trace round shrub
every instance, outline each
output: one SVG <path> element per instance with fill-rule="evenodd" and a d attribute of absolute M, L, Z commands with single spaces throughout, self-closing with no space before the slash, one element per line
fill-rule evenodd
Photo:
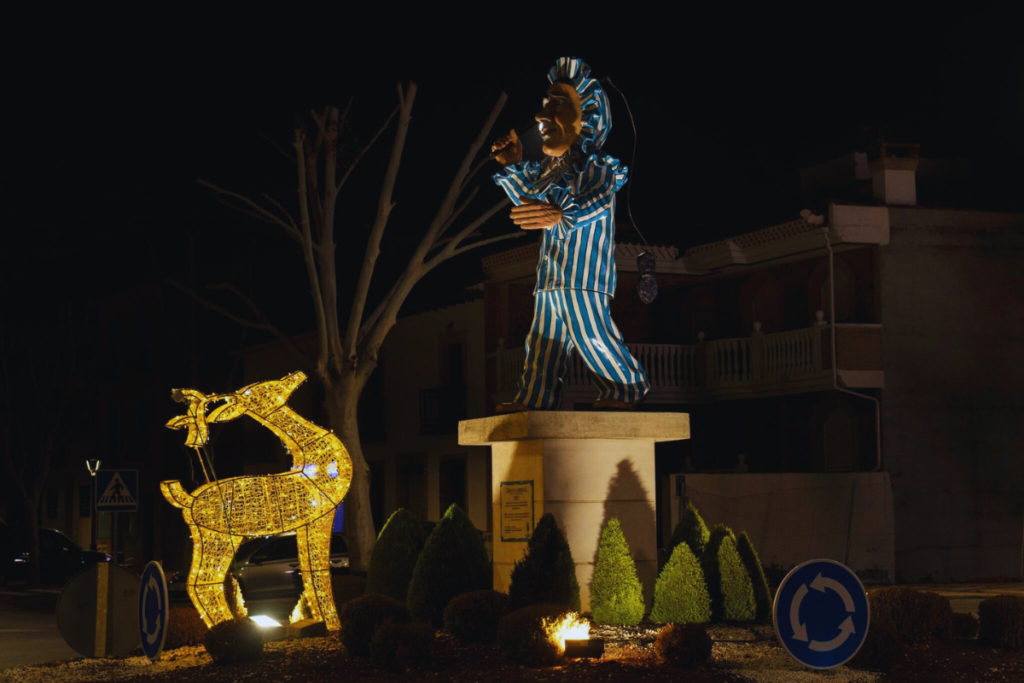
<path fill-rule="evenodd" d="M 580 590 L 575 569 L 575 565 L 568 542 L 552 514 L 546 513 L 538 522 L 530 538 L 525 556 L 515 564 L 512 570 L 508 597 L 513 610 L 532 604 L 554 604 L 565 605 L 575 611 L 580 612 Z"/>
<path fill-rule="evenodd" d="M 982 601 L 979 606 L 979 617 L 980 621 L 978 633 L 979 642 L 988 646 L 1016 650 L 1024 649 L 1024 597 L 1011 595 L 999 595 Z"/>
<path fill-rule="evenodd" d="M 203 640 L 204 647 L 216 664 L 225 665 L 255 662 L 261 658 L 263 646 L 262 633 L 259 627 L 251 620 L 247 618 L 243 618 L 221 622 L 215 625 L 208 631 Z"/>
<path fill-rule="evenodd" d="M 979 620 L 973 613 L 954 613 L 952 619 L 950 635 L 953 639 L 964 640 L 974 639 L 978 634 Z"/>
<path fill-rule="evenodd" d="M 688 544 L 696 557 L 701 557 L 710 535 L 707 526 L 692 502 L 687 501 L 686 506 L 672 534 L 670 541 L 670 553 L 680 543 L 684 542 Z"/>
<path fill-rule="evenodd" d="M 341 627 L 339 636 L 346 649 L 352 655 L 365 658 L 370 656 L 370 645 L 378 626 L 388 620 L 396 624 L 407 623 L 410 619 L 409 609 L 402 603 L 385 595 L 367 595 L 349 601 L 342 607 L 340 615 Z"/>
<path fill-rule="evenodd" d="M 747 533 L 743 530 L 738 537 L 736 544 L 737 551 L 751 581 L 754 595 L 756 611 L 755 619 L 759 621 L 769 620 L 772 616 L 773 604 L 772 596 L 758 555 Z"/>
<path fill-rule="evenodd" d="M 208 630 L 194 607 L 172 607 L 169 613 L 164 650 L 170 650 L 185 646 L 201 644 Z"/>
<path fill-rule="evenodd" d="M 654 603 L 650 618 L 654 623 L 707 623 L 711 617 L 711 605 L 702 569 L 697 559 L 693 554 L 688 544 L 682 543 L 675 547 L 671 557 L 659 576 L 655 586 Z"/>
<path fill-rule="evenodd" d="M 407 603 L 414 618 L 429 622 L 436 628 L 442 628 L 444 611 L 451 599 L 463 593 L 490 588 L 492 584 L 492 571 L 482 537 L 461 508 L 453 504 L 431 534 L 417 560 L 409 586 Z"/>
<path fill-rule="evenodd" d="M 465 643 L 493 643 L 497 636 L 498 622 L 509 611 L 509 595 L 489 589 L 465 593 L 456 597 L 449 603 L 444 612 L 444 626 L 455 638 Z"/>
<path fill-rule="evenodd" d="M 713 643 L 705 627 L 699 624 L 680 624 L 672 623 L 659 630 L 655 642 L 655 648 L 658 654 L 671 666 L 684 669 L 693 669 L 708 662 L 712 653 Z"/>
<path fill-rule="evenodd" d="M 382 529 L 373 550 L 371 557 L 366 580 L 365 593 L 386 595 L 400 601 L 405 601 L 415 565 L 428 536 L 425 525 L 406 510 L 401 508 L 394 512 Z"/>
<path fill-rule="evenodd" d="M 367 594 L 367 589 L 368 579 L 362 576 L 350 575 L 331 575 L 332 591 L 336 606 L 339 610 L 346 603 L 356 598 Z"/>
<path fill-rule="evenodd" d="M 752 621 L 756 615 L 756 607 L 751 580 L 737 552 L 735 538 L 731 529 L 723 525 L 716 525 L 711 533 L 701 561 L 712 606 L 712 620 L 717 621 Z"/>
<path fill-rule="evenodd" d="M 905 648 L 903 641 L 893 624 L 888 622 L 876 622 L 872 619 L 865 641 L 853 659 L 846 664 L 851 668 L 882 672 L 889 671 L 898 663 L 902 656 Z"/>
<path fill-rule="evenodd" d="M 375 665 L 386 670 L 399 673 L 425 666 L 430 660 L 435 634 L 430 625 L 419 621 L 399 623 L 386 621 L 377 627 L 370 645 L 370 658 Z"/>
<path fill-rule="evenodd" d="M 590 608 L 595 623 L 625 626 L 635 626 L 643 618 L 645 609 L 641 584 L 638 578 L 634 561 L 617 518 L 611 518 L 602 532 L 591 585 Z"/>
<path fill-rule="evenodd" d="M 924 642 L 930 639 L 948 637 L 951 631 L 953 614 L 948 599 L 932 592 L 918 591 L 902 587 L 888 587 L 870 593 L 869 598 L 871 611 L 872 629 L 876 623 L 890 623 L 904 642 L 909 644 Z"/>
<path fill-rule="evenodd" d="M 510 613 L 499 620 L 497 638 L 498 647 L 504 656 L 511 661 L 536 666 L 550 665 L 557 661 L 560 653 L 557 645 L 546 633 L 543 622 L 558 619 L 570 611 L 563 606 L 551 605 L 531 605 Z"/>

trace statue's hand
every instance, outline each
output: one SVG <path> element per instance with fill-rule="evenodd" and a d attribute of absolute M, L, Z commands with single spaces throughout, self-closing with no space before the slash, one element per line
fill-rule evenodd
<path fill-rule="evenodd" d="M 495 141 L 491 147 L 491 151 L 495 158 L 502 166 L 506 166 L 520 162 L 522 158 L 523 149 L 522 144 L 514 130 L 510 130 L 509 135 L 504 136 Z"/>
<path fill-rule="evenodd" d="M 511 211 L 511 219 L 524 230 L 547 229 L 557 224 L 562 219 L 562 211 L 558 206 L 534 200 L 528 200 L 523 205 L 514 207 Z"/>

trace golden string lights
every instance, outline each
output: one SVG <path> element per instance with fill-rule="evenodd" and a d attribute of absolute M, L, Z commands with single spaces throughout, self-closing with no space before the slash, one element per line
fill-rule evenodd
<path fill-rule="evenodd" d="M 286 405 L 290 395 L 307 377 L 300 371 L 278 380 L 252 384 L 234 393 L 207 396 L 195 390 L 176 390 L 173 394 L 176 401 L 189 403 L 187 413 L 166 423 L 170 429 L 189 429 L 185 444 L 198 450 L 209 440 L 209 423 L 225 422 L 247 415 L 277 435 L 294 459 L 290 472 L 263 476 L 243 476 L 207 483 L 188 494 L 177 480 L 161 482 L 161 492 L 173 506 L 181 508 L 193 539 L 193 555 L 187 587 L 190 598 L 208 627 L 233 618 L 224 594 L 224 580 L 238 546 L 244 538 L 296 531 L 303 590 L 313 618 L 324 621 L 330 631 L 340 627 L 332 593 L 329 567 L 331 534 L 335 509 L 347 492 L 353 475 L 350 456 L 341 441 L 331 432 L 309 422 Z M 209 406 L 220 403 L 208 413 Z"/>

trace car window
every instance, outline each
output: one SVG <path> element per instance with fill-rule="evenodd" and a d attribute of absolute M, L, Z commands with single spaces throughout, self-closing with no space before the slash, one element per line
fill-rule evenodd
<path fill-rule="evenodd" d="M 249 561 L 258 563 L 268 561 L 270 558 L 270 553 L 274 544 L 274 540 L 268 540 L 263 543 L 252 555 Z"/>
<path fill-rule="evenodd" d="M 330 554 L 333 555 L 347 553 L 347 546 L 343 537 L 339 534 L 332 534 Z"/>
<path fill-rule="evenodd" d="M 274 541 L 270 550 L 270 560 L 293 560 L 298 558 L 296 535 L 285 536 L 280 537 Z"/>

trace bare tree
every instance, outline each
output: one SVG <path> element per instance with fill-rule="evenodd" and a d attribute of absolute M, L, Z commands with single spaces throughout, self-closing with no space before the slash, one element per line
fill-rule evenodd
<path fill-rule="evenodd" d="M 358 147 L 343 160 L 342 133 L 347 127 L 347 112 L 332 106 L 311 113 L 316 135 L 307 135 L 300 124 L 295 127 L 293 144 L 297 178 L 298 217 L 266 193 L 259 201 L 202 180 L 198 182 L 216 191 L 220 198 L 244 213 L 278 227 L 301 247 L 315 314 L 319 353 L 315 359 L 306 355 L 246 294 L 229 283 L 211 287 L 228 291 L 250 311 L 247 319 L 177 283 L 169 283 L 191 294 L 198 302 L 238 323 L 272 333 L 325 387 L 325 407 L 330 424 L 351 454 L 354 469 L 353 482 L 345 503 L 350 564 L 356 570 L 365 570 L 376 538 L 369 505 L 369 469 L 361 448 L 357 418 L 358 399 L 378 363 L 378 352 L 396 321 L 400 309 L 416 284 L 441 263 L 473 248 L 524 235 L 522 231 L 481 239 L 476 230 L 509 203 L 504 198 L 457 227 L 455 223 L 476 197 L 478 188 L 468 186 L 488 157 L 473 166 L 507 98 L 502 92 L 459 164 L 434 214 L 422 216 L 422 237 L 403 270 L 374 309 L 367 314 L 367 303 L 384 233 L 395 204 L 393 197 L 416 94 L 416 84 L 398 85 L 398 105 L 369 142 Z M 339 318 L 335 231 L 342 221 L 336 211 L 338 196 L 364 155 L 398 117 L 388 163 L 381 182 L 376 214 L 367 243 L 347 322 L 343 326 Z"/>
<path fill-rule="evenodd" d="M 39 513 L 41 501 L 55 452 L 72 421 L 71 408 L 78 371 L 78 343 L 73 322 L 68 314 L 68 327 L 54 334 L 25 327 L 12 334 L 0 323 L 0 374 L 2 378 L 3 420 L 0 424 L 0 446 L 11 478 L 25 505 L 29 551 L 29 580 L 31 587 L 41 584 L 39 533 Z"/>

